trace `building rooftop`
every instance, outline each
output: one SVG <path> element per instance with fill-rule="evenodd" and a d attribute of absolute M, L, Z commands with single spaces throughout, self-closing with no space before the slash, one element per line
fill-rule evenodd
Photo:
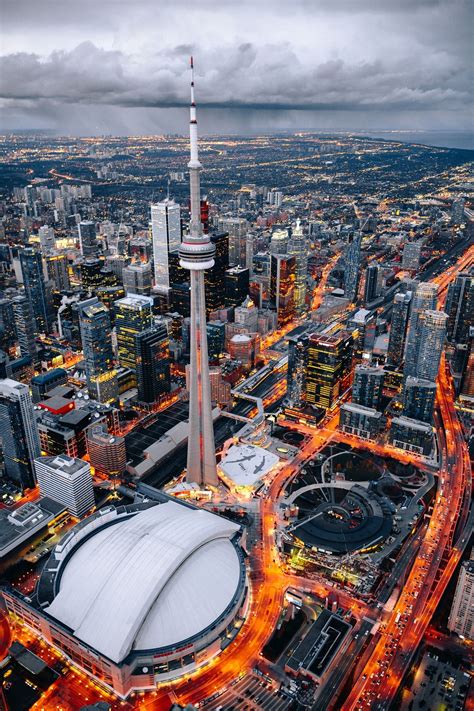
<path fill-rule="evenodd" d="M 46 464 L 50 468 L 54 470 L 62 477 L 66 479 L 73 479 L 78 474 L 82 472 L 89 466 L 88 463 L 82 460 L 64 455 L 60 455 L 56 456 L 45 456 L 36 458 L 35 462 Z"/>
<path fill-rule="evenodd" d="M 29 502 L 13 511 L 9 511 L 6 509 L 0 509 L 0 558 L 7 555 L 11 552 L 18 546 L 25 543 L 31 537 L 47 526 L 47 524 L 67 509 L 64 506 L 46 496 L 33 503 Z"/>
<path fill-rule="evenodd" d="M 72 630 L 75 636 L 114 662 L 120 662 L 133 650 L 146 650 L 184 644 L 189 639 L 205 630 L 217 620 L 232 602 L 241 584 L 242 562 L 232 538 L 240 530 L 238 525 L 209 512 L 170 501 L 142 509 L 132 516 L 120 516 L 116 510 L 98 513 L 87 519 L 88 524 L 75 528 L 52 553 L 61 572 L 59 591 L 45 611 Z"/>

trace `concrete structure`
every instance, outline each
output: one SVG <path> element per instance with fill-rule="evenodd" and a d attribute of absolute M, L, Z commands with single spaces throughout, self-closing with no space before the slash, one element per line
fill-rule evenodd
<path fill-rule="evenodd" d="M 344 297 L 352 301 L 356 301 L 357 297 L 360 278 L 361 244 L 362 235 L 359 231 L 350 235 L 347 247 L 345 253 Z"/>
<path fill-rule="evenodd" d="M 96 256 L 98 252 L 98 247 L 95 223 L 90 221 L 83 221 L 79 223 L 78 229 L 81 254 L 86 258 Z"/>
<path fill-rule="evenodd" d="M 433 446 L 433 430 L 432 425 L 403 416 L 392 419 L 389 434 L 390 443 L 394 446 L 414 453 L 426 456 L 430 456 Z"/>
<path fill-rule="evenodd" d="M 457 634 L 461 637 L 470 641 L 474 641 L 474 559 L 463 563 L 461 566 L 454 597 L 448 622 L 448 629 Z"/>
<path fill-rule="evenodd" d="M 204 284 L 204 272 L 214 266 L 215 248 L 208 236 L 203 233 L 200 212 L 200 172 L 202 167 L 198 155 L 196 107 L 194 100 L 194 73 L 191 84 L 190 133 L 190 160 L 188 164 L 190 175 L 191 215 L 189 234 L 184 236 L 180 249 L 180 265 L 190 271 L 191 298 L 190 355 L 190 367 L 189 438 L 188 442 L 187 481 L 205 485 L 217 485 L 218 481 L 217 474 L 210 387 L 206 324 L 206 310 Z"/>
<path fill-rule="evenodd" d="M 143 263 L 141 262 L 137 262 L 124 267 L 122 274 L 123 285 L 127 295 L 136 294 L 144 296 L 148 296 L 151 292 L 152 286 L 152 270 L 150 262 Z"/>
<path fill-rule="evenodd" d="M 387 354 L 387 364 L 398 367 L 403 363 L 410 305 L 412 298 L 412 291 L 405 294 L 401 293 L 396 294 L 393 301 L 392 315 Z"/>
<path fill-rule="evenodd" d="M 417 375 L 416 368 L 418 349 L 420 341 L 420 326 L 419 322 L 421 314 L 427 310 L 432 310 L 436 309 L 437 302 L 438 288 L 436 284 L 428 282 L 422 283 L 417 286 L 412 300 L 407 339 L 406 338 L 405 360 L 404 373 L 406 377 L 410 375 Z"/>
<path fill-rule="evenodd" d="M 112 346 L 110 315 L 104 304 L 95 297 L 78 303 L 81 336 L 89 394 L 95 399 L 103 403 L 115 402 L 118 397 L 117 375 L 114 366 L 114 358 Z"/>
<path fill-rule="evenodd" d="M 379 409 L 381 402 L 385 372 L 382 368 L 360 364 L 355 367 L 352 389 L 352 402 L 368 408 Z"/>
<path fill-rule="evenodd" d="M 402 268 L 408 270 L 415 271 L 419 268 L 422 245 L 422 243 L 416 241 L 414 242 L 409 242 L 405 243 L 403 250 L 402 261 Z"/>
<path fill-rule="evenodd" d="M 87 448 L 91 465 L 99 472 L 111 477 L 119 475 L 125 471 L 126 463 L 126 452 L 125 441 L 123 437 L 108 433 L 106 426 L 102 424 L 90 426 L 87 435 Z"/>
<path fill-rule="evenodd" d="M 447 315 L 443 312 L 433 310 L 423 311 L 420 315 L 418 322 L 418 339 L 416 354 L 414 371 L 413 375 L 419 378 L 436 381 L 439 369 L 440 360 L 446 337 L 446 333 Z"/>
<path fill-rule="evenodd" d="M 410 376 L 406 380 L 404 387 L 403 398 L 403 415 L 427 423 L 432 423 L 433 419 L 434 408 L 436 392 L 436 383 L 432 381 L 427 380 Z"/>
<path fill-rule="evenodd" d="M 288 242 L 288 254 L 295 257 L 295 274 L 294 297 L 295 310 L 297 315 L 302 315 L 305 309 L 306 291 L 306 283 L 308 268 L 308 247 L 306 238 L 303 233 L 303 229 L 300 220 L 297 219 L 295 228 L 293 229 L 291 237 Z"/>
<path fill-rule="evenodd" d="M 37 478 L 41 494 L 52 499 L 65 506 L 72 515 L 81 518 L 94 507 L 95 501 L 89 463 L 64 455 L 53 457 L 43 456 L 35 459 L 34 464 Z"/>
<path fill-rule="evenodd" d="M 4 462 L 7 477 L 22 489 L 35 487 L 35 478 L 32 464 L 35 457 L 40 456 L 40 444 L 31 397 L 27 386 L 14 380 L 8 379 L 0 380 L 0 439 L 2 443 Z"/>
<path fill-rule="evenodd" d="M 245 564 L 239 542 L 241 528 L 237 524 L 162 495 L 161 503 L 148 503 L 106 508 L 90 516 L 69 532 L 55 548 L 42 573 L 33 602 L 14 591 L 3 591 L 7 608 L 50 644 L 58 648 L 85 672 L 110 688 L 123 699 L 135 689 L 153 689 L 157 684 L 193 671 L 219 653 L 238 632 L 246 608 L 247 590 Z"/>
<path fill-rule="evenodd" d="M 278 456 L 269 451 L 258 446 L 245 444 L 238 444 L 230 447 L 220 464 L 220 467 L 224 474 L 237 489 L 251 489 L 255 487 L 261 479 L 273 469 L 278 464 L 279 460 Z"/>
<path fill-rule="evenodd" d="M 155 280 L 155 286 L 158 291 L 167 292 L 170 287 L 169 262 L 169 253 L 178 250 L 181 242 L 181 226 L 180 205 L 171 199 L 167 198 L 164 201 L 151 205 L 151 217 L 153 248 L 153 253 Z"/>
<path fill-rule="evenodd" d="M 366 439 L 374 439 L 380 430 L 382 418 L 382 413 L 378 412 L 373 408 L 367 407 L 353 403 L 345 403 L 341 406 L 340 413 L 340 427 L 342 431 Z"/>
<path fill-rule="evenodd" d="M 143 296 L 132 293 L 124 298 L 117 300 L 114 304 L 115 321 L 119 362 L 122 367 L 135 369 L 136 365 L 136 336 L 151 327 L 153 322 L 153 301 L 151 297 Z"/>
<path fill-rule="evenodd" d="M 47 497 L 38 499 L 34 502 L 29 502 L 12 511 L 5 509 L 0 509 L 0 560 L 27 543 L 50 525 L 67 516 L 66 507 Z"/>

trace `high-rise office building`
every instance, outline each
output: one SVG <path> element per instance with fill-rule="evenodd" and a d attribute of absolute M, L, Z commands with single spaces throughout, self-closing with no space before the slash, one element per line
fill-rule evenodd
<path fill-rule="evenodd" d="M 417 375 L 416 368 L 417 357 L 420 340 L 420 326 L 419 322 L 421 314 L 425 311 L 430 310 L 435 310 L 437 303 L 438 288 L 436 284 L 428 282 L 418 284 L 415 291 L 412 299 L 408 330 L 408 334 L 406 339 L 405 358 L 404 372 L 405 376 L 413 375 Z"/>
<path fill-rule="evenodd" d="M 97 239 L 96 226 L 94 222 L 90 221 L 81 221 L 78 226 L 80 247 L 81 254 L 85 258 L 95 257 L 99 251 L 99 245 Z"/>
<path fill-rule="evenodd" d="M 295 260 L 295 277 L 294 298 L 296 314 L 301 315 L 305 312 L 306 290 L 306 282 L 308 270 L 308 247 L 306 238 L 303 233 L 303 229 L 299 218 L 288 242 L 288 246 L 287 251 L 290 256 L 294 256 Z"/>
<path fill-rule="evenodd" d="M 136 351 L 135 340 L 136 336 L 151 327 L 153 322 L 153 301 L 151 297 L 130 294 L 124 298 L 119 300 L 114 303 L 115 322 L 118 348 L 118 358 L 121 366 L 125 368 L 130 368 L 134 369 L 136 366 Z"/>
<path fill-rule="evenodd" d="M 2 443 L 5 471 L 8 478 L 23 489 L 35 487 L 35 479 L 33 467 L 33 460 L 40 455 L 40 444 L 31 397 L 27 386 L 14 380 L 4 378 L 0 383 L 0 439 Z"/>
<path fill-rule="evenodd" d="M 151 217 L 153 248 L 153 252 L 155 287 L 159 291 L 167 292 L 171 285 L 169 271 L 169 253 L 174 252 L 178 250 L 181 242 L 181 216 L 180 205 L 171 199 L 168 198 L 160 202 L 151 205 Z"/>
<path fill-rule="evenodd" d="M 403 415 L 407 417 L 428 423 L 432 423 L 436 393 L 436 383 L 425 379 L 410 376 L 405 380 L 403 395 Z"/>
<path fill-rule="evenodd" d="M 368 366 L 360 364 L 355 367 L 352 389 L 352 402 L 368 408 L 379 409 L 383 392 L 384 372 L 383 368 Z"/>
<path fill-rule="evenodd" d="M 462 563 L 460 570 L 450 614 L 447 626 L 450 631 L 469 641 L 474 641 L 474 559 Z"/>
<path fill-rule="evenodd" d="M 392 366 L 399 367 L 403 361 L 407 331 L 410 306 L 412 298 L 412 292 L 404 293 L 397 293 L 394 298 L 393 303 L 388 347 L 387 354 L 387 363 Z"/>
<path fill-rule="evenodd" d="M 88 389 L 91 397 L 103 403 L 111 403 L 116 401 L 118 397 L 117 375 L 114 365 L 114 360 L 112 344 L 110 316 L 108 309 L 95 297 L 94 297 L 78 304 L 81 335 Z"/>
<path fill-rule="evenodd" d="M 68 270 L 68 260 L 66 254 L 53 254 L 45 257 L 45 263 L 48 280 L 50 280 L 55 291 L 60 292 L 70 290 L 70 282 Z"/>
<path fill-rule="evenodd" d="M 218 222 L 218 227 L 219 231 L 228 233 L 229 237 L 229 265 L 244 268 L 248 267 L 247 258 L 247 234 L 248 224 L 246 218 L 234 217 L 220 218 Z"/>
<path fill-rule="evenodd" d="M 287 381 L 287 399 L 290 406 L 299 406 L 301 402 L 305 389 L 305 368 L 307 356 L 307 351 L 309 340 L 307 336 L 304 335 L 299 337 L 288 337 L 288 358 Z"/>
<path fill-rule="evenodd" d="M 224 346 L 225 342 L 225 323 L 220 321 L 211 321 L 206 326 L 208 345 L 209 361 L 216 361 L 223 355 L 225 348 Z"/>
<path fill-rule="evenodd" d="M 353 339 L 352 334 L 346 331 L 342 331 L 333 335 L 313 334 L 309 338 L 305 368 L 305 400 L 308 404 L 327 409 L 331 409 L 347 387 L 351 366 L 352 359 Z"/>
<path fill-rule="evenodd" d="M 200 172 L 202 167 L 198 155 L 197 126 L 196 109 L 194 99 L 194 76 L 191 85 L 190 134 L 190 160 L 188 164 L 190 175 L 191 217 L 188 235 L 184 236 L 180 249 L 180 264 L 190 271 L 191 298 L 190 357 L 189 413 L 189 428 L 187 462 L 187 481 L 203 485 L 218 485 L 210 387 L 206 324 L 206 310 L 204 280 L 205 272 L 214 266 L 215 246 L 203 232 L 201 220 L 200 189 Z"/>
<path fill-rule="evenodd" d="M 40 227 L 38 234 L 40 243 L 41 251 L 43 255 L 47 255 L 55 249 L 56 245 L 54 230 L 53 228 L 46 225 Z"/>
<path fill-rule="evenodd" d="M 449 286 L 447 295 L 445 311 L 448 315 L 447 330 L 447 337 L 449 341 L 453 343 L 464 344 L 468 342 L 470 328 L 474 323 L 474 270 L 470 273 L 460 273 Z"/>
<path fill-rule="evenodd" d="M 104 264 L 102 259 L 90 257 L 83 259 L 80 265 L 81 286 L 91 294 L 95 293 L 97 289 L 104 285 L 102 271 Z"/>
<path fill-rule="evenodd" d="M 296 261 L 294 256 L 277 254 L 271 254 L 270 294 L 271 301 L 276 310 L 278 323 L 279 327 L 286 325 L 292 320 L 295 314 L 295 287 Z"/>
<path fill-rule="evenodd" d="M 365 271 L 364 303 L 368 304 L 376 300 L 380 296 L 382 280 L 382 268 L 378 265 L 369 265 Z"/>
<path fill-rule="evenodd" d="M 95 470 L 112 478 L 120 475 L 125 471 L 127 458 L 126 455 L 125 438 L 108 432 L 107 427 L 103 422 L 89 427 L 87 433 L 87 449 L 89 456 L 91 465 Z"/>
<path fill-rule="evenodd" d="M 417 377 L 433 381 L 437 378 L 441 356 L 446 336 L 446 330 L 447 316 L 444 312 L 428 310 L 421 313 L 418 322 L 419 341 L 417 345 L 415 365 L 413 374 Z M 405 370 L 404 375 L 409 375 Z"/>
<path fill-rule="evenodd" d="M 35 459 L 34 463 L 37 479 L 41 494 L 50 498 L 64 505 L 72 515 L 81 518 L 95 506 L 93 487 L 89 463 L 66 455 L 60 455 L 55 457 L 47 456 L 42 456 Z"/>
<path fill-rule="evenodd" d="M 474 326 L 471 326 L 469 336 L 468 342 L 466 346 L 466 350 L 463 367 L 461 375 L 460 388 L 460 395 L 464 398 L 470 398 L 474 399 Z"/>
<path fill-rule="evenodd" d="M 234 267 L 226 270 L 224 278 L 225 280 L 225 306 L 236 306 L 242 303 L 249 294 L 249 268 Z"/>
<path fill-rule="evenodd" d="M 462 197 L 453 200 L 452 206 L 451 217 L 451 223 L 459 225 L 464 223 L 465 215 L 464 211 L 465 205 L 465 199 Z"/>
<path fill-rule="evenodd" d="M 207 315 L 213 311 L 225 307 L 226 298 L 225 293 L 225 274 L 229 267 L 229 235 L 225 232 L 221 232 L 210 235 L 210 240 L 215 249 L 213 266 L 205 272 L 204 278 L 205 284 L 205 291 L 206 311 Z"/>
<path fill-rule="evenodd" d="M 0 349 L 11 355 L 16 342 L 15 319 L 12 300 L 3 298 L 0 301 Z"/>
<path fill-rule="evenodd" d="M 15 328 L 20 348 L 20 352 L 23 357 L 30 357 L 34 359 L 36 355 L 36 339 L 35 326 L 32 309 L 29 301 L 26 296 L 20 295 L 12 299 Z"/>
<path fill-rule="evenodd" d="M 273 231 L 270 242 L 270 255 L 283 255 L 287 254 L 288 243 L 289 241 L 289 234 L 287 229 L 278 228 Z"/>
<path fill-rule="evenodd" d="M 147 296 L 150 295 L 152 287 L 152 268 L 150 262 L 138 262 L 129 265 L 122 270 L 122 277 L 123 285 L 127 295 L 131 294 L 135 294 Z"/>
<path fill-rule="evenodd" d="M 362 236 L 360 232 L 354 232 L 349 237 L 345 253 L 344 291 L 344 296 L 351 301 L 355 301 L 357 299 L 360 276 L 361 248 L 361 242 Z"/>
<path fill-rule="evenodd" d="M 406 242 L 403 249 L 402 262 L 402 268 L 407 270 L 414 271 L 418 270 L 420 263 L 422 244 L 422 242 L 414 241 L 416 242 Z"/>
<path fill-rule="evenodd" d="M 40 253 L 31 248 L 24 248 L 20 253 L 20 261 L 25 292 L 30 304 L 37 333 L 48 333 L 50 329 L 50 321 L 51 315 L 47 295 L 42 262 L 42 258 Z"/>
<path fill-rule="evenodd" d="M 139 333 L 135 336 L 136 372 L 137 378 L 138 398 L 139 402 L 153 403 L 165 394 L 171 391 L 170 370 L 169 337 L 165 324 L 159 324 Z"/>

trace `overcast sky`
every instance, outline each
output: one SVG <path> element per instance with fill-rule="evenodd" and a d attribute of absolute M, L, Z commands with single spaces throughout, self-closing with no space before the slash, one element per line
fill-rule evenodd
<path fill-rule="evenodd" d="M 326 129 L 425 129 L 470 130 L 472 119 L 472 0 L 2 0 L 0 75 L 1 127 L 5 129 L 50 128 L 64 133 L 89 134 L 132 134 L 186 131 L 189 76 L 188 58 L 191 53 L 195 56 L 197 97 L 201 132 L 227 132 L 303 128 Z"/>

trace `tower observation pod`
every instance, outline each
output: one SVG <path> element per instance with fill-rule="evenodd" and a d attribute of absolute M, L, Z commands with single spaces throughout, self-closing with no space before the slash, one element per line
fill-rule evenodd
<path fill-rule="evenodd" d="M 190 154 L 189 164 L 191 217 L 188 234 L 183 237 L 179 252 L 181 266 L 190 271 L 191 298 L 190 351 L 189 416 L 189 426 L 186 482 L 214 486 L 218 484 L 212 414 L 207 339 L 204 271 L 213 267 L 215 248 L 208 236 L 203 233 L 200 209 L 200 174 L 202 166 L 199 160 L 198 149 L 196 107 L 194 97 L 194 76 L 193 59 L 191 56 Z"/>

